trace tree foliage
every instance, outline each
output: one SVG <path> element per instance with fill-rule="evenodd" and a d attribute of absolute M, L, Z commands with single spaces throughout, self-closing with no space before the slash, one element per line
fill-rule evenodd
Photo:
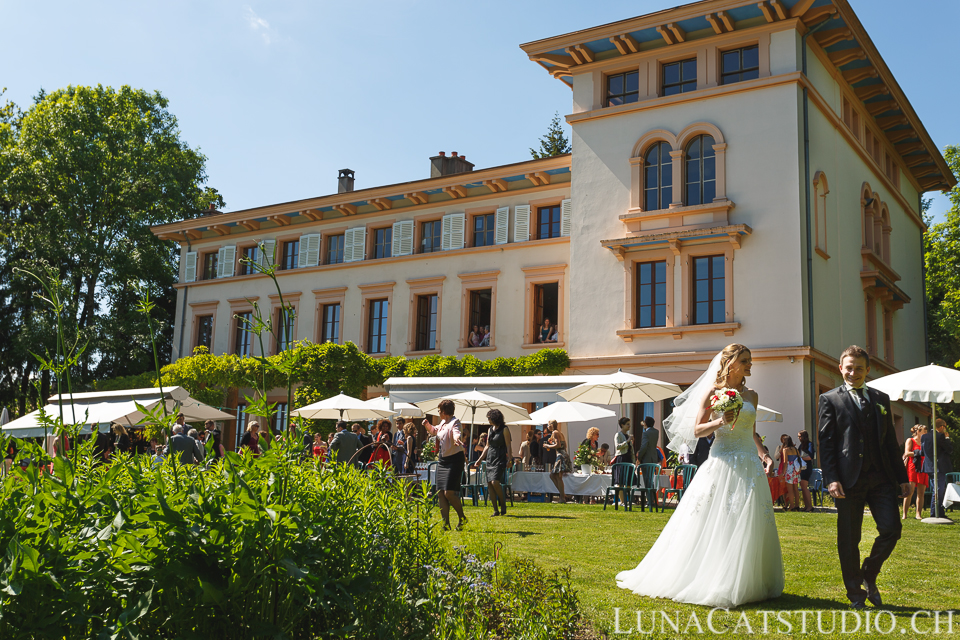
<path fill-rule="evenodd" d="M 532 148 L 530 150 L 533 159 L 541 159 L 570 153 L 572 149 L 571 144 L 564 131 L 559 114 L 555 113 L 546 133 L 540 140 L 540 149 L 536 150 Z"/>
<path fill-rule="evenodd" d="M 931 226 L 925 234 L 925 256 L 928 323 L 931 357 L 935 363 L 945 366 L 960 366 L 960 188 L 954 187 L 949 195 L 952 206 L 947 212 L 945 221 Z M 955 175 L 960 175 L 960 146 L 948 146 L 944 155 Z"/>
<path fill-rule="evenodd" d="M 157 306 L 161 353 L 170 353 L 178 256 L 173 249 L 153 236 L 149 226 L 194 216 L 210 204 L 223 205 L 219 194 L 206 186 L 205 157 L 182 141 L 176 120 L 162 94 L 126 87 L 97 87 L 77 86 L 38 95 L 33 105 L 23 111 L 8 103 L 0 112 L 0 333 L 0 403 L 13 403 L 24 413 L 29 380 L 37 375 L 37 364 L 31 352 L 53 352 L 54 333 L 38 305 L 32 285 L 16 275 L 15 267 L 45 262 L 58 275 L 71 301 L 65 315 L 75 336 L 88 345 L 74 375 L 78 382 L 140 373 L 152 367 L 151 335 L 143 316 L 135 311 L 139 288 L 149 291 Z M 49 377 L 43 376 L 45 394 L 49 388 Z"/>

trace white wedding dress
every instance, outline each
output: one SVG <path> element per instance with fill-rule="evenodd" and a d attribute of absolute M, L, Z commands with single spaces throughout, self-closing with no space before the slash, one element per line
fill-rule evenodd
<path fill-rule="evenodd" d="M 719 427 L 707 461 L 700 467 L 656 542 L 636 568 L 619 573 L 616 578 L 619 587 L 630 590 L 637 594 L 714 607 L 733 607 L 746 603 L 777 597 L 784 591 L 784 574 L 781 551 L 767 478 L 757 454 L 753 436 L 757 408 L 745 401 L 736 423 Z"/>

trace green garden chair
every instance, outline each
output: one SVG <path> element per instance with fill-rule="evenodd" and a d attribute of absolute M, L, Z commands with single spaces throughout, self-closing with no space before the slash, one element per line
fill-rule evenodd
<path fill-rule="evenodd" d="M 674 478 L 672 487 L 664 490 L 664 502 L 670 494 L 676 494 L 678 503 L 681 500 L 686 489 L 692 480 L 697 470 L 696 465 L 679 465 L 674 468 L 673 477 Z M 682 488 L 680 485 L 680 478 L 682 478 Z"/>
<path fill-rule="evenodd" d="M 606 490 L 604 498 L 604 511 L 612 494 L 614 507 L 617 511 L 621 499 L 624 505 L 625 511 L 629 510 L 632 511 L 632 499 L 634 492 L 638 490 L 634 482 L 636 467 L 634 464 L 626 463 L 614 463 L 611 468 L 612 479 L 612 483 Z"/>
<path fill-rule="evenodd" d="M 651 507 L 651 511 L 655 511 L 657 506 L 657 500 L 656 495 L 659 488 L 659 475 L 661 467 L 658 463 L 645 463 L 637 465 L 637 474 L 643 481 L 644 488 L 636 488 L 641 497 L 641 510 L 645 511 L 645 506 L 648 501 Z M 660 510 L 663 511 L 663 505 L 660 503 Z"/>
<path fill-rule="evenodd" d="M 516 469 L 517 463 L 515 459 L 507 468 L 505 474 L 504 481 L 501 485 L 504 491 L 504 495 L 508 497 L 511 503 L 511 507 L 514 506 L 514 501 L 512 483 L 513 475 Z"/>

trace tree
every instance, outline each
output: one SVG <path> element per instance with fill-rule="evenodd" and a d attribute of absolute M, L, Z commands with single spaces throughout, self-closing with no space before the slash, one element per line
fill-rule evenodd
<path fill-rule="evenodd" d="M 947 212 L 945 221 L 931 226 L 925 234 L 925 252 L 926 286 L 930 355 L 933 362 L 945 366 L 960 366 L 960 187 L 954 186 L 949 195 L 952 206 Z M 944 156 L 955 175 L 960 175 L 960 146 L 950 146 L 945 149 Z"/>
<path fill-rule="evenodd" d="M 169 353 L 172 334 L 178 254 L 151 233 L 150 226 L 195 216 L 212 204 L 224 204 L 216 190 L 206 187 L 205 157 L 181 140 L 176 118 L 168 110 L 168 101 L 159 93 L 124 87 L 71 87 L 49 93 L 41 92 L 23 113 L 10 104 L 0 115 L 0 321 L 0 363 L 0 403 L 15 402 L 21 414 L 26 408 L 27 382 L 36 376 L 36 362 L 31 352 L 52 351 L 50 330 L 35 303 L 33 284 L 17 275 L 16 267 L 43 262 L 55 269 L 70 294 L 68 314 L 74 335 L 88 345 L 74 375 L 81 384 L 94 379 L 137 374 L 154 368 L 146 321 L 135 309 L 135 286 L 144 287 L 157 304 L 162 353 Z M 43 376 L 42 396 L 50 389 L 48 376 Z"/>
<path fill-rule="evenodd" d="M 547 132 L 540 140 L 540 150 L 530 149 L 531 154 L 534 159 L 541 159 L 571 153 L 571 144 L 564 132 L 559 114 L 555 113 Z"/>

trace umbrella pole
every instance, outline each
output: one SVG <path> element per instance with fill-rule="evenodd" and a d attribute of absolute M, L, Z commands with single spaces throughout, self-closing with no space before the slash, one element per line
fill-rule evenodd
<path fill-rule="evenodd" d="M 623 389 L 622 387 L 618 389 L 620 398 L 620 416 L 621 420 L 624 416 L 623 395 Z"/>
<path fill-rule="evenodd" d="M 931 410 L 932 412 L 931 425 L 933 444 L 934 491 L 932 497 L 932 501 L 938 501 L 936 512 L 942 517 L 945 515 L 942 512 L 943 506 L 939 503 L 938 468 L 937 452 L 936 409 L 936 403 L 931 401 Z"/>
<path fill-rule="evenodd" d="M 467 455 L 466 457 L 467 461 L 468 466 L 471 460 L 472 452 L 472 443 L 474 431 L 475 414 L 476 410 L 476 406 L 471 406 L 471 421 L 470 438 L 468 442 Z"/>

